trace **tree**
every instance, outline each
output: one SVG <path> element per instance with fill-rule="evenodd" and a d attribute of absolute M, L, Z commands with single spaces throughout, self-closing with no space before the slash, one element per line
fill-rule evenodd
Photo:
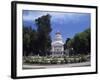
<path fill-rule="evenodd" d="M 30 40 L 31 27 L 27 28 L 29 27 L 23 27 L 23 55 L 28 56 L 30 52 L 30 48 L 31 50 L 30 46 L 31 38 Z"/>
<path fill-rule="evenodd" d="M 69 50 L 71 53 L 70 54 L 73 52 L 75 54 L 90 54 L 91 48 L 91 32 L 89 27 L 88 29 L 87 29 L 82 32 L 75 34 L 75 35 L 72 39 L 68 38 L 66 41 L 65 46 L 64 44 L 65 48 L 65 49 L 69 49 Z M 72 50 L 72 51 L 71 51 L 71 50 Z"/>
<path fill-rule="evenodd" d="M 68 42 L 72 39 L 68 38 L 67 38 L 64 45 L 64 49 L 65 51 L 68 47 Z"/>
<path fill-rule="evenodd" d="M 23 55 L 25 56 L 32 55 L 36 55 L 36 44 L 37 38 L 37 34 L 36 30 L 35 30 L 30 27 L 23 27 Z"/>
<path fill-rule="evenodd" d="M 91 43 L 90 39 L 91 41 L 90 37 L 91 39 L 90 34 L 90 29 L 86 29 L 86 30 L 82 32 L 75 35 L 74 38 L 73 47 L 76 53 L 81 54 L 89 54 L 90 53 L 90 49 L 91 45 L 90 47 Z"/>
<path fill-rule="evenodd" d="M 48 14 L 43 16 L 42 16 L 35 20 L 35 21 L 37 25 L 37 30 L 33 29 L 31 28 L 33 27 L 26 26 L 28 27 L 24 26 L 23 27 L 23 54 L 24 56 L 33 55 L 39 55 L 43 56 L 51 53 L 49 53 L 51 49 L 51 40 L 50 33 L 52 29 L 51 30 L 50 17 L 52 17 Z"/>
<path fill-rule="evenodd" d="M 66 48 L 65 49 L 69 52 L 66 54 L 73 55 L 74 54 L 73 47 L 73 39 L 69 38 L 68 37 L 66 41 L 65 45 L 66 43 Z"/>
<path fill-rule="evenodd" d="M 52 29 L 51 28 L 50 20 L 51 16 L 48 14 L 43 16 L 42 16 L 35 20 L 35 21 L 37 25 L 37 32 L 38 38 L 37 43 L 39 44 L 37 44 L 40 55 L 44 56 L 44 54 L 45 56 L 48 50 L 50 51 L 51 47 L 51 40 L 50 33 Z"/>
<path fill-rule="evenodd" d="M 30 34 L 30 47 L 32 55 L 37 55 L 37 34 L 36 30 L 33 29 L 31 33 Z"/>

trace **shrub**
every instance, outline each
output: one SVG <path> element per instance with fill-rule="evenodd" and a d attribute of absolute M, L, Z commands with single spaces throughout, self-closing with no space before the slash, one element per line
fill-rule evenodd
<path fill-rule="evenodd" d="M 76 63 L 80 62 L 80 58 L 74 58 L 74 62 Z"/>
<path fill-rule="evenodd" d="M 51 64 L 57 64 L 58 60 L 58 58 L 54 57 L 51 59 Z"/>
<path fill-rule="evenodd" d="M 23 63 L 36 64 L 61 64 L 74 63 L 83 62 L 87 61 L 87 57 L 85 55 L 82 55 L 78 56 L 72 56 L 68 57 L 68 56 L 59 57 L 45 56 L 31 56 L 23 57 Z"/>

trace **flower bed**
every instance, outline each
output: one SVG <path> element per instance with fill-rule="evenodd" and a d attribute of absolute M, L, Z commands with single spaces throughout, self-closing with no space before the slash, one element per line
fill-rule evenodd
<path fill-rule="evenodd" d="M 26 56 L 28 57 L 23 57 L 23 63 L 36 64 L 61 64 L 74 63 L 84 62 L 87 61 L 86 57 L 85 56 L 81 56 L 75 57 L 76 56 L 72 57 L 74 56 L 69 57 L 63 56 L 65 57 L 54 57 L 40 56 Z"/>

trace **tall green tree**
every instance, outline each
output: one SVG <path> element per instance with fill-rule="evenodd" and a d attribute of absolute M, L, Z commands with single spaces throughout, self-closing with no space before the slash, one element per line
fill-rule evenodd
<path fill-rule="evenodd" d="M 39 44 L 37 44 L 40 55 L 44 56 L 45 55 L 46 55 L 49 50 L 50 52 L 51 44 L 51 40 L 50 33 L 52 29 L 51 28 L 50 20 L 51 16 L 48 14 L 43 16 L 42 16 L 35 20 L 35 21 L 37 25 L 37 32 L 38 34 L 37 33 L 38 37 L 37 43 Z"/>
<path fill-rule="evenodd" d="M 65 51 L 68 47 L 68 42 L 72 39 L 68 38 L 67 38 L 64 45 L 64 49 Z"/>
<path fill-rule="evenodd" d="M 49 53 L 51 49 L 51 40 L 50 33 L 52 29 L 51 28 L 50 20 L 51 16 L 48 14 L 43 16 L 42 16 L 36 19 L 35 21 L 37 25 L 37 30 L 33 29 L 31 28 L 33 27 L 26 26 L 28 27 L 23 26 L 23 54 L 24 56 L 33 55 L 42 55 L 43 56 L 49 54 Z"/>
<path fill-rule="evenodd" d="M 90 49 L 91 45 L 91 36 L 90 29 L 88 29 L 84 31 L 75 35 L 74 38 L 73 47 L 75 51 L 75 52 L 81 54 L 79 53 L 84 54 L 89 54 L 90 52 L 91 47 Z"/>
<path fill-rule="evenodd" d="M 70 50 L 74 49 L 73 50 L 74 54 L 90 54 L 91 50 L 91 31 L 89 27 L 88 29 L 87 29 L 82 32 L 75 34 L 75 36 L 71 39 L 67 39 L 65 44 L 65 48 L 69 49 Z"/>
<path fill-rule="evenodd" d="M 30 52 L 30 44 L 31 40 L 30 39 L 31 27 L 27 28 L 29 27 L 23 27 L 23 55 L 28 56 Z"/>
<path fill-rule="evenodd" d="M 31 55 L 29 54 L 34 55 L 35 55 L 36 49 L 36 44 L 37 38 L 37 34 L 36 30 L 35 30 L 30 27 L 23 27 L 23 55 L 26 56 Z"/>

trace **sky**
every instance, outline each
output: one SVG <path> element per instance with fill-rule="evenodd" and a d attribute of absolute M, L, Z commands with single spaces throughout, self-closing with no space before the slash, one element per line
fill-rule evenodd
<path fill-rule="evenodd" d="M 91 14 L 89 13 L 77 13 L 73 12 L 75 13 L 69 12 L 53 12 L 41 11 L 27 10 L 23 10 L 23 25 L 26 27 L 30 27 L 30 26 L 34 29 L 38 28 L 37 27 L 35 21 L 35 19 L 44 15 L 50 14 L 51 16 L 51 26 L 52 30 L 50 34 L 52 39 L 52 41 L 55 37 L 55 33 L 58 31 L 61 33 L 64 43 L 67 38 L 71 38 L 74 37 L 75 34 L 81 32 L 90 27 L 91 27 Z"/>

